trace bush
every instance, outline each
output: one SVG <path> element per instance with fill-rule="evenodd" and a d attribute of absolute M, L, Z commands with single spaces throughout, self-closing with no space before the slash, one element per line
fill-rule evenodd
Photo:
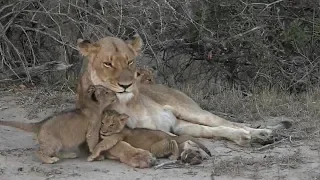
<path fill-rule="evenodd" d="M 171 86 L 178 86 L 197 83 L 199 88 L 204 89 L 210 94 L 219 92 L 225 89 L 234 88 L 247 93 L 255 89 L 277 88 L 284 91 L 301 92 L 311 87 L 319 84 L 320 28 L 319 8 L 317 2 L 308 0 L 300 1 L 268 0 L 258 1 L 234 1 L 230 0 L 212 1 L 205 0 L 167 1 L 119 1 L 71 0 L 67 1 L 19 0 L 2 0 L 0 4 L 0 28 L 2 33 L 0 37 L 0 51 L 1 63 L 0 82 L 16 80 L 31 82 L 44 77 L 39 75 L 51 70 L 57 71 L 56 66 L 50 66 L 39 72 L 33 68 L 52 62 L 62 62 L 68 70 L 56 73 L 49 72 L 51 78 L 44 79 L 51 84 L 63 79 L 71 79 L 73 83 L 79 75 L 81 67 L 81 59 L 75 47 L 76 39 L 81 38 L 95 40 L 107 35 L 117 36 L 125 39 L 136 31 L 141 35 L 145 42 L 145 47 L 143 55 L 138 61 L 142 65 L 156 66 L 163 83 L 167 83 Z"/>

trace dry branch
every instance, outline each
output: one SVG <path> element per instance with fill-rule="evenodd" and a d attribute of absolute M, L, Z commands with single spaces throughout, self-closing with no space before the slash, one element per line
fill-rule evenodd
<path fill-rule="evenodd" d="M 28 72 L 31 77 L 38 76 L 42 74 L 42 73 L 54 71 L 60 71 L 65 70 L 73 66 L 74 65 L 67 65 L 61 62 L 57 62 L 53 61 L 54 62 L 48 62 L 44 64 L 37 66 L 33 67 L 29 67 L 23 68 L 23 67 L 12 69 L 13 72 L 5 73 L 4 74 L 9 77 L 17 77 L 18 74 L 18 77 L 22 75 L 26 75 L 26 72 Z"/>

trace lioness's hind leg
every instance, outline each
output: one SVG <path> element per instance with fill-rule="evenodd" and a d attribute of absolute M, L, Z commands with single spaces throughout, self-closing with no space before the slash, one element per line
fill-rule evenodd
<path fill-rule="evenodd" d="M 170 159 L 175 160 L 179 158 L 179 148 L 177 142 L 174 140 L 164 139 L 158 142 L 153 144 L 150 149 L 150 152 L 156 156 L 157 157 L 165 157 L 171 155 L 169 158 Z"/>
<path fill-rule="evenodd" d="M 177 118 L 185 120 L 187 122 L 213 127 L 217 127 L 222 126 L 231 128 L 236 129 L 242 129 L 249 132 L 250 139 L 254 142 L 258 142 L 258 143 L 262 144 L 270 142 L 273 138 L 272 134 L 274 129 L 287 129 L 291 127 L 292 123 L 288 121 L 283 121 L 279 123 L 273 127 L 269 127 L 266 129 L 260 129 L 252 128 L 242 123 L 238 123 L 229 121 L 225 119 L 215 115 L 208 111 L 204 110 L 199 107 L 191 106 L 176 107 L 168 105 L 164 105 L 164 109 L 172 111 Z M 241 140 L 240 145 L 243 144 L 243 140 Z M 235 143 L 239 144 L 238 142 Z"/>
<path fill-rule="evenodd" d="M 218 137 L 223 138 L 225 138 L 234 142 L 239 145 L 244 146 L 249 146 L 251 141 L 251 137 L 250 132 L 240 128 L 234 128 L 222 126 L 214 127 L 205 126 L 197 124 L 195 124 L 185 121 L 181 120 L 177 120 L 177 122 L 173 128 L 174 133 L 178 135 L 187 135 L 195 137 L 210 138 Z"/>

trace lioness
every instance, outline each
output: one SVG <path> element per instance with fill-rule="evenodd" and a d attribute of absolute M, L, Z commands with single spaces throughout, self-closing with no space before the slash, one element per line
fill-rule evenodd
<path fill-rule="evenodd" d="M 0 125 L 9 126 L 36 133 L 40 147 L 36 153 L 39 158 L 45 163 L 54 163 L 59 160 L 58 156 L 65 158 L 73 158 L 77 157 L 77 153 L 60 153 L 60 150 L 78 147 L 87 140 L 90 151 L 95 147 L 99 139 L 99 131 L 103 112 L 106 107 L 116 100 L 116 96 L 114 92 L 102 86 L 95 86 L 91 85 L 84 96 L 86 99 L 86 107 L 79 109 L 75 109 L 68 111 L 64 111 L 49 117 L 39 122 L 33 123 L 27 123 L 12 121 L 0 121 Z"/>
<path fill-rule="evenodd" d="M 207 138 L 220 137 L 228 139 L 242 146 L 250 145 L 252 140 L 257 139 L 261 142 L 269 140 L 272 135 L 272 129 L 254 129 L 238 123 L 233 123 L 217 116 L 203 109 L 195 102 L 185 94 L 177 90 L 169 88 L 163 85 L 153 84 L 140 84 L 138 88 L 136 81 L 137 77 L 136 68 L 136 58 L 139 54 L 143 43 L 139 35 L 135 35 L 133 40 L 127 41 L 114 37 L 105 37 L 93 43 L 85 40 L 78 40 L 78 46 L 80 53 L 88 59 L 87 71 L 84 73 L 78 86 L 78 99 L 77 104 L 81 107 L 81 97 L 86 88 L 91 84 L 102 85 L 110 89 L 116 93 L 117 97 L 117 101 L 112 104 L 112 109 L 122 114 L 126 114 L 130 117 L 126 125 L 131 128 L 144 128 L 169 132 L 179 135 L 189 135 L 195 137 L 202 137 Z M 281 127 L 288 127 L 292 124 L 288 122 L 281 122 Z"/>
<path fill-rule="evenodd" d="M 149 151 L 157 157 L 169 157 L 169 159 L 176 160 L 180 157 L 179 145 L 184 142 L 189 140 L 195 143 L 211 157 L 211 152 L 200 142 L 196 139 L 190 136 L 185 135 L 179 136 L 171 136 L 162 131 L 156 130 L 144 129 L 138 128 L 132 129 L 125 127 L 127 119 L 130 117 L 125 114 L 119 114 L 118 112 L 111 110 L 107 110 L 102 120 L 102 123 L 100 131 L 100 135 L 102 140 L 94 149 L 92 153 L 88 158 L 88 161 L 92 161 L 99 156 L 102 151 L 108 150 L 120 141 L 124 141 L 128 143 L 134 147 L 144 149 Z"/>

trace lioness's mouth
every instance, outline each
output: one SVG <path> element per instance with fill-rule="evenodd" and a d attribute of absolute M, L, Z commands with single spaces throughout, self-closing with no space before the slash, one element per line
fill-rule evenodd
<path fill-rule="evenodd" d="M 116 92 L 122 94 L 128 93 L 132 93 L 130 92 L 129 92 L 125 90 L 121 92 Z"/>

